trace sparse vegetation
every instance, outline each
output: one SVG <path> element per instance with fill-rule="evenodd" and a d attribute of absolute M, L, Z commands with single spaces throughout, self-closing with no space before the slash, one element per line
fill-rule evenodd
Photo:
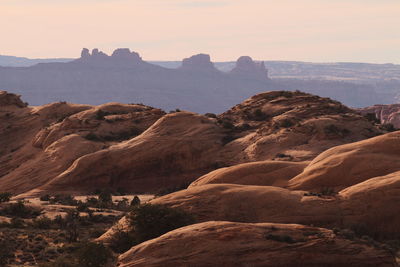
<path fill-rule="evenodd" d="M 15 249 L 12 246 L 9 241 L 4 239 L 0 239 L 0 265 L 1 267 L 6 266 L 10 263 L 10 260 L 14 257 L 14 253 Z"/>
<path fill-rule="evenodd" d="M 331 124 L 324 127 L 324 131 L 326 134 L 330 134 L 340 136 L 344 136 L 349 134 L 351 132 L 347 129 L 341 129 L 335 125 L 333 124 Z"/>
<path fill-rule="evenodd" d="M 15 217 L 24 218 L 35 218 L 41 214 L 41 210 L 40 209 L 25 205 L 22 201 L 17 201 L 19 202 L 8 204 L 1 209 L 0 211 L 0 215 L 5 216 Z"/>
<path fill-rule="evenodd" d="M 268 240 L 271 240 L 279 242 L 288 243 L 290 244 L 298 242 L 299 241 L 294 240 L 291 236 L 287 235 L 269 234 L 268 234 L 264 237 Z"/>
<path fill-rule="evenodd" d="M 10 201 L 12 194 L 8 192 L 3 192 L 1 193 L 0 194 L 0 203 L 6 202 Z"/>
<path fill-rule="evenodd" d="M 205 116 L 211 118 L 217 118 L 217 115 L 213 113 L 205 113 Z"/>
<path fill-rule="evenodd" d="M 231 142 L 236 139 L 236 137 L 230 134 L 229 135 L 225 135 L 222 139 L 221 142 L 222 140 L 222 145 L 225 145 Z"/>
<path fill-rule="evenodd" d="M 76 244 L 69 248 L 71 252 L 59 257 L 53 262 L 45 263 L 39 266 L 44 267 L 96 267 L 111 266 L 115 259 L 112 252 L 106 247 L 102 243 L 86 242 Z"/>
<path fill-rule="evenodd" d="M 397 130 L 394 126 L 394 125 L 390 123 L 385 123 L 387 124 L 382 124 L 381 126 L 382 130 L 389 132 L 392 132 Z"/>
<path fill-rule="evenodd" d="M 137 207 L 129 214 L 128 219 L 135 235 L 136 240 L 139 242 L 143 242 L 150 239 L 160 236 L 163 234 L 178 228 L 194 223 L 194 218 L 189 214 L 182 210 L 175 208 L 171 208 L 161 205 L 157 205 L 145 204 Z"/>
<path fill-rule="evenodd" d="M 111 113 L 105 112 L 104 111 L 100 109 L 100 111 L 99 109 L 96 113 L 96 117 L 95 115 L 96 120 L 103 120 L 106 118 L 104 117 L 108 115 Z"/>
<path fill-rule="evenodd" d="M 291 120 L 287 119 L 283 119 L 285 120 L 280 121 L 279 126 L 284 128 L 288 128 L 294 126 L 294 124 Z"/>
<path fill-rule="evenodd" d="M 101 141 L 101 140 L 96 134 L 92 133 L 89 133 L 83 137 L 86 139 L 92 141 Z"/>
<path fill-rule="evenodd" d="M 179 185 L 166 188 L 164 188 L 160 190 L 156 193 L 156 196 L 161 196 L 165 195 L 182 190 L 186 189 L 191 184 L 188 182 L 184 182 Z"/>
<path fill-rule="evenodd" d="M 381 121 L 377 118 L 375 113 L 368 113 L 363 116 L 367 119 L 367 120 L 377 124 L 381 123 L 379 122 Z"/>
<path fill-rule="evenodd" d="M 260 109 L 256 109 L 253 113 L 251 117 L 252 120 L 261 121 L 263 121 L 267 119 L 269 117 Z"/>

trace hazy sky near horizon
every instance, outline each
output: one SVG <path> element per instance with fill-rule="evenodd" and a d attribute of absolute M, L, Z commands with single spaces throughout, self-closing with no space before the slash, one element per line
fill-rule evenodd
<path fill-rule="evenodd" d="M 256 59 L 271 60 L 296 60 L 322 62 L 345 61 L 387 63 L 400 63 L 400 0 L 209 0 L 0 0 L 0 54 L 36 58 L 59 57 L 78 57 L 82 48 L 98 48 L 107 53 L 119 47 L 127 47 L 140 53 L 145 60 L 178 60 L 199 53 L 209 53 L 214 61 L 236 60 L 240 55 L 249 55 Z"/>

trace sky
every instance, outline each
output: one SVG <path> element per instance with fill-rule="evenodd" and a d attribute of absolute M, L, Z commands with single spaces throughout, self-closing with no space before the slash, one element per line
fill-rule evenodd
<path fill-rule="evenodd" d="M 243 55 L 248 55 L 260 60 L 293 60 L 319 62 L 345 62 L 400 63 L 400 0 L 155 0 L 0 0 L 0 54 L 38 58 L 63 57 L 79 57 L 82 47 L 97 48 L 109 54 L 116 48 L 125 47 L 140 53 L 144 60 L 178 60 L 200 53 L 210 54 L 213 61 L 232 61 Z"/>

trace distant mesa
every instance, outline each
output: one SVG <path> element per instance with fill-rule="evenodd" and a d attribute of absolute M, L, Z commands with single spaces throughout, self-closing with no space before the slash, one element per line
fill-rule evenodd
<path fill-rule="evenodd" d="M 194 70 L 199 71 L 197 70 L 213 71 L 217 71 L 217 70 L 212 62 L 211 63 L 210 55 L 206 54 L 198 54 L 187 58 L 183 59 L 182 66 L 181 68 L 187 70 Z"/>
<path fill-rule="evenodd" d="M 130 51 L 130 49 L 126 48 L 119 48 L 114 51 L 111 56 L 109 56 L 105 53 L 96 48 L 92 50 L 91 54 L 88 48 L 83 48 L 81 53 L 81 57 L 76 60 L 82 62 L 101 61 L 105 61 L 109 60 L 113 62 L 128 63 L 142 63 L 144 62 L 140 56 L 137 52 Z"/>
<path fill-rule="evenodd" d="M 259 63 L 255 62 L 251 57 L 247 56 L 242 56 L 237 60 L 236 65 L 231 71 L 232 74 L 236 74 L 246 76 L 250 76 L 254 78 L 268 79 L 268 70 L 267 70 L 263 61 Z"/>

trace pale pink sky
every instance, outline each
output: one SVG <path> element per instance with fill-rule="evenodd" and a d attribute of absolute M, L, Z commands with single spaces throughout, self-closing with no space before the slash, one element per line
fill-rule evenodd
<path fill-rule="evenodd" d="M 211 54 L 213 61 L 234 60 L 241 55 L 249 55 L 257 59 L 272 60 L 298 60 L 324 62 L 333 61 L 384 62 L 400 63 L 400 0 L 196 0 L 0 0 L 0 54 L 33 57 L 78 57 L 82 47 L 92 48 L 96 47 L 108 53 L 119 47 L 127 47 L 139 52 L 145 60 L 177 60 L 201 52 Z"/>

